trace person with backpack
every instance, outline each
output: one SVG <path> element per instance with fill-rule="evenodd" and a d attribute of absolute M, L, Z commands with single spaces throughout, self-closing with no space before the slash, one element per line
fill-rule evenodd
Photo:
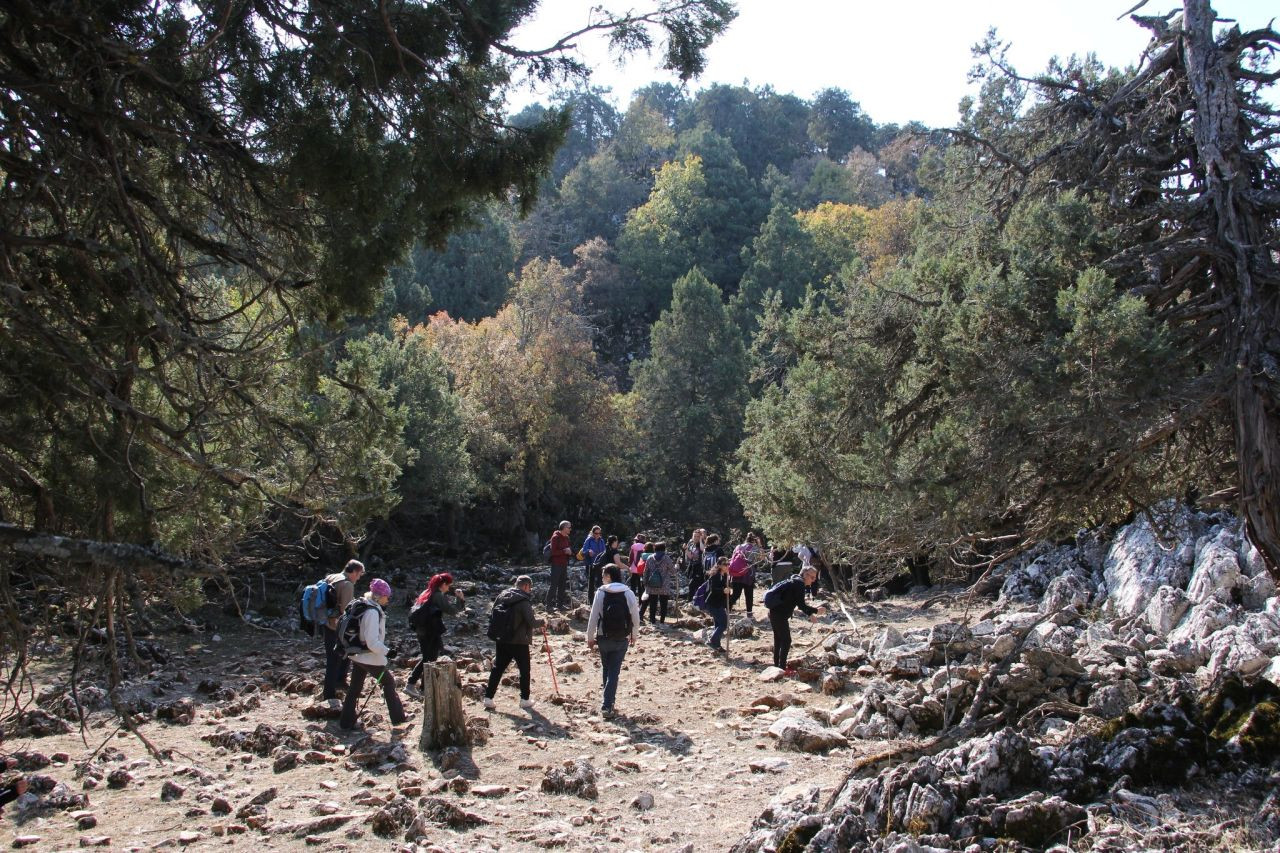
<path fill-rule="evenodd" d="M 686 598 L 691 601 L 697 589 L 708 575 L 703 562 L 706 532 L 702 527 L 694 530 L 689 541 L 684 548 L 684 562 L 687 584 Z"/>
<path fill-rule="evenodd" d="M 713 533 L 707 535 L 704 541 L 702 562 L 703 564 L 704 573 L 709 574 L 716 566 L 719 558 L 723 553 L 720 536 Z"/>
<path fill-rule="evenodd" d="M 729 557 L 717 556 L 715 565 L 708 574 L 707 581 L 708 587 L 704 606 L 713 618 L 713 632 L 708 642 L 708 646 L 717 653 L 724 653 L 721 641 L 728 625 L 728 610 L 729 592 L 731 581 L 728 572 Z"/>
<path fill-rule="evenodd" d="M 530 694 L 531 673 L 530 650 L 534 630 L 542 627 L 545 622 L 536 618 L 532 603 L 532 579 L 526 574 L 516 578 L 514 587 L 503 592 L 496 599 L 490 617 L 488 636 L 496 642 L 494 661 L 490 672 L 483 703 L 486 710 L 493 710 L 495 706 L 494 698 L 503 675 L 511 662 L 515 661 L 519 673 L 520 707 L 530 711 L 534 706 Z"/>
<path fill-rule="evenodd" d="M 593 600 L 586 630 L 588 649 L 599 649 L 602 671 L 602 692 L 601 713 L 607 720 L 615 715 L 615 698 L 622 664 L 629 646 L 638 643 L 639 606 L 636 596 L 628 585 L 620 582 L 621 570 L 617 565 L 606 565 L 603 570 L 604 585 L 598 590 Z"/>
<path fill-rule="evenodd" d="M 642 556 L 647 549 L 647 536 L 641 533 L 636 535 L 629 551 L 629 566 L 630 574 L 628 578 L 629 586 L 638 600 L 643 590 L 643 573 Z"/>
<path fill-rule="evenodd" d="M 567 520 L 561 522 L 557 529 L 551 536 L 549 558 L 551 569 L 549 584 L 545 605 L 548 611 L 567 608 L 569 604 L 567 584 L 568 578 L 568 565 L 574 553 L 570 543 L 571 523 Z"/>
<path fill-rule="evenodd" d="M 350 686 L 343 700 L 339 726 L 348 730 L 355 728 L 357 720 L 357 705 L 367 677 L 372 677 L 376 685 L 380 685 L 392 725 L 401 725 L 408 720 L 397 691 L 394 676 L 389 667 L 389 649 L 385 641 L 386 616 L 385 609 L 390 600 L 392 589 L 384 579 L 374 579 L 370 585 L 370 590 L 363 598 L 353 599 L 341 621 L 340 640 L 352 663 Z"/>
<path fill-rule="evenodd" d="M 805 603 L 805 590 L 816 582 L 818 571 L 810 566 L 788 579 L 781 581 L 770 588 L 764 596 L 764 603 L 768 611 L 769 620 L 773 633 L 773 664 L 789 674 L 793 673 L 787 665 L 792 641 L 789 621 L 797 607 L 808 615 L 811 621 L 816 621 L 819 612 L 825 612 L 825 607 L 813 608 Z"/>
<path fill-rule="evenodd" d="M 651 556 L 646 557 L 644 579 L 647 594 L 648 612 L 648 620 L 652 625 L 656 617 L 660 623 L 665 623 L 667 617 L 669 602 L 675 591 L 675 565 L 666 550 L 666 542 L 660 541 L 653 543 Z"/>
<path fill-rule="evenodd" d="M 607 546 L 606 541 L 602 534 L 602 528 L 598 525 L 594 525 L 579 550 L 579 559 L 586 565 L 588 576 L 595 562 L 604 552 Z"/>
<path fill-rule="evenodd" d="M 606 541 L 605 548 L 589 566 L 588 575 L 588 592 L 587 597 L 590 602 L 594 600 L 596 590 L 603 584 L 603 571 L 606 566 L 613 565 L 624 568 L 620 555 L 622 550 L 619 545 L 619 538 L 615 535 L 610 535 Z"/>
<path fill-rule="evenodd" d="M 744 541 L 736 547 L 730 558 L 728 570 L 731 578 L 732 594 L 729 605 L 730 610 L 745 593 L 746 616 L 753 619 L 753 604 L 755 585 L 755 575 L 756 565 L 764 559 L 759 539 L 755 533 L 748 532 Z"/>
<path fill-rule="evenodd" d="M 365 566 L 358 560 L 353 559 L 348 561 L 342 572 L 327 575 L 324 579 L 331 589 L 334 597 L 334 608 L 329 611 L 323 626 L 323 635 L 326 660 L 322 699 L 330 709 L 336 710 L 342 707 L 337 697 L 338 690 L 345 690 L 351 663 L 343 652 L 337 630 L 339 620 L 355 597 L 355 590 L 365 570 Z"/>
<path fill-rule="evenodd" d="M 409 613 L 409 623 L 418 640 L 421 652 L 421 659 L 412 671 L 406 683 L 406 693 L 416 698 L 422 694 L 418 683 L 423 677 L 425 663 L 435 661 L 443 651 L 443 637 L 446 631 L 444 615 L 453 615 L 465 608 L 465 597 L 462 591 L 453 589 L 454 580 L 451 574 L 445 572 L 432 575 L 425 590 L 417 598 Z"/>

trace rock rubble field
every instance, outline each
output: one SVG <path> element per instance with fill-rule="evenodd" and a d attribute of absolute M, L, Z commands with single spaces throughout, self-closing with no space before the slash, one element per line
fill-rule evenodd
<path fill-rule="evenodd" d="M 357 731 L 345 732 L 319 697 L 323 663 L 319 641 L 293 631 L 288 619 L 251 615 L 244 623 L 210 607 L 204 633 L 156 635 L 120 693 L 136 734 L 123 727 L 103 687 L 85 676 L 70 690 L 67 639 L 41 638 L 22 710 L 5 720 L 3 751 L 16 758 L 31 790 L 6 808 L 0 834 L 8 845 L 40 850 L 214 848 L 446 851 L 569 850 L 762 851 L 1267 850 L 1280 838 L 1280 598 L 1234 519 L 1167 504 L 1117 530 L 1081 533 L 1072 544 L 1042 546 L 990 572 L 971 596 L 930 590 L 876 602 L 847 600 L 814 624 L 796 618 L 792 674 L 768 666 L 770 635 L 761 606 L 753 619 L 734 613 L 726 658 L 703 647 L 710 619 L 686 607 L 664 626 L 646 626 L 624 665 L 616 719 L 599 716 L 599 668 L 585 644 L 586 607 L 549 619 L 552 661 L 534 644 L 534 710 L 519 709 L 512 668 L 490 713 L 479 704 L 493 647 L 482 635 L 489 604 L 519 568 L 451 568 L 468 597 L 468 609 L 451 621 L 445 643 L 461 674 L 471 745 L 423 753 L 416 728 L 389 727 L 380 695 L 369 700 Z M 405 624 L 406 601 L 439 566 L 377 566 L 397 590 L 388 618 L 402 682 L 417 646 Z M 278 584 L 281 606 L 292 604 L 293 581 Z"/>

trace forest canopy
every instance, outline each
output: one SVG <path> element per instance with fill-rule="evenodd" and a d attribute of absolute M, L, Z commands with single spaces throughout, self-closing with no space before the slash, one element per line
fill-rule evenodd
<path fill-rule="evenodd" d="M 256 532 L 355 552 L 366 542 L 517 551 L 563 516 L 625 529 L 752 526 L 887 573 L 918 559 L 970 567 L 1091 524 L 1118 521 L 1167 496 L 1235 506 L 1273 570 L 1280 565 L 1280 300 L 1273 31 L 1217 23 L 1203 0 L 1165 18 L 1136 18 L 1154 34 L 1148 53 L 1123 70 L 1072 57 L 1029 77 L 1012 68 L 995 38 L 979 48 L 983 84 L 952 129 L 876 124 L 850 92 L 832 85 L 807 99 L 762 86 L 649 84 L 622 105 L 592 85 L 572 52 L 518 50 L 508 36 L 535 4 L 96 3 L 14 3 L 1 14 L 0 272 L 4 283 L 0 513 L 13 530 L 150 546 L 192 561 L 216 563 Z M 700 69 L 702 50 L 733 18 L 731 3 L 665 3 L 655 13 L 599 20 L 624 49 L 660 45 L 664 62 L 687 77 Z M 503 94 L 516 74 L 568 75 L 552 100 L 505 116 Z"/>

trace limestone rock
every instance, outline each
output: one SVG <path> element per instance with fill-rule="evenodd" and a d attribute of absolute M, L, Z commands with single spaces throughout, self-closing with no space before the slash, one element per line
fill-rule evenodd
<path fill-rule="evenodd" d="M 781 714 L 768 730 L 769 735 L 776 738 L 778 748 L 811 753 L 824 753 L 835 748 L 842 748 L 848 746 L 848 739 L 837 730 L 826 727 L 801 710 L 795 709 L 788 709 Z"/>
<path fill-rule="evenodd" d="M 1143 612 L 1157 589 L 1164 585 L 1184 589 L 1190 577 L 1194 558 L 1194 537 L 1198 534 L 1203 523 L 1182 503 L 1169 501 L 1156 507 L 1119 531 L 1104 560 L 1103 570 L 1107 591 L 1107 608 L 1119 616 L 1132 616 Z"/>
<path fill-rule="evenodd" d="M 560 767 L 547 769 L 541 783 L 541 790 L 548 793 L 571 794 L 586 799 L 594 800 L 598 798 L 597 775 L 591 763 L 584 759 L 568 760 Z"/>

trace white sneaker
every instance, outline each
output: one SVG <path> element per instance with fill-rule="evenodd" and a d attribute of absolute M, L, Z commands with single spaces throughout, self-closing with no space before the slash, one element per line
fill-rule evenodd
<path fill-rule="evenodd" d="M 339 710 L 342 708 L 342 704 L 339 700 L 335 698 L 330 699 L 326 700 L 326 708 L 333 710 Z"/>
<path fill-rule="evenodd" d="M 522 709 L 531 710 L 535 707 L 533 700 L 529 699 L 522 699 L 519 703 L 519 705 Z"/>
<path fill-rule="evenodd" d="M 483 699 L 483 705 L 486 710 L 494 710 L 496 706 L 493 699 L 487 697 Z"/>

